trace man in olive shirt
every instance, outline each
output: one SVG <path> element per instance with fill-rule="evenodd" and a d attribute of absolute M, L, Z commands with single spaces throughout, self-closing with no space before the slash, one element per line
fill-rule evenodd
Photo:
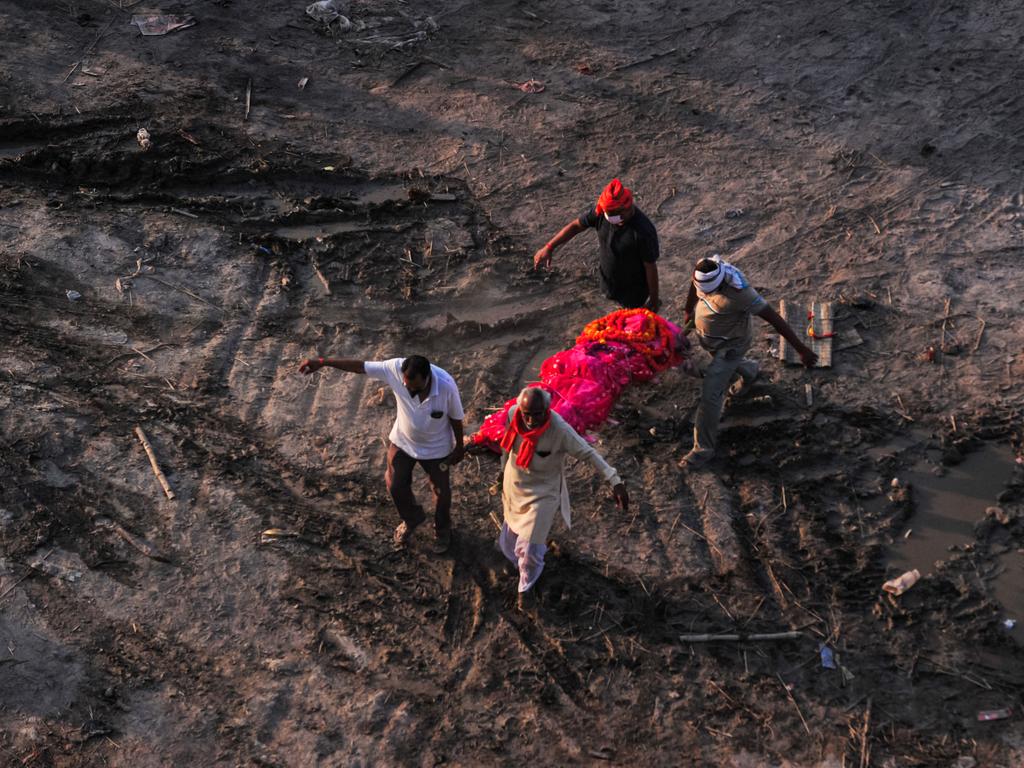
<path fill-rule="evenodd" d="M 634 205 L 631 191 L 622 185 L 619 179 L 613 179 L 602 192 L 595 206 L 568 224 L 534 255 L 535 269 L 541 267 L 550 268 L 554 250 L 588 228 L 596 229 L 600 249 L 599 271 L 602 289 L 606 296 L 626 308 L 645 307 L 656 313 L 660 306 L 658 272 L 659 244 L 656 229 L 648 217 Z"/>
<path fill-rule="evenodd" d="M 694 420 L 694 446 L 680 462 L 681 468 L 697 468 L 707 463 L 714 455 L 717 445 L 719 423 L 726 393 L 742 395 L 758 376 L 759 363 L 744 357 L 751 345 L 753 336 L 752 315 L 758 315 L 790 342 L 797 351 L 806 367 L 813 367 L 818 356 L 801 341 L 791 327 L 749 283 L 741 271 L 717 256 L 697 262 L 683 316 L 687 326 L 693 320 L 700 345 L 712 355 L 712 360 L 704 372 L 701 397 Z"/>

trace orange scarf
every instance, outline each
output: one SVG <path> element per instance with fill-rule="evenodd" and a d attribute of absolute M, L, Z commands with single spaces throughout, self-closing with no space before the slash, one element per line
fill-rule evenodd
<path fill-rule="evenodd" d="M 551 422 L 550 413 L 548 419 L 543 425 L 529 431 L 522 421 L 518 408 L 512 420 L 505 431 L 499 444 L 503 451 L 510 452 L 514 444 L 516 434 L 523 438 L 516 459 L 516 465 L 522 468 L 528 468 L 533 457 L 538 439 L 550 426 Z"/>

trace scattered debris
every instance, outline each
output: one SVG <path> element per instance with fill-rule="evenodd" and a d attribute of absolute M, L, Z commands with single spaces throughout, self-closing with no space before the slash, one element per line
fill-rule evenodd
<path fill-rule="evenodd" d="M 1008 630 L 1014 629 L 1017 623 L 1016 620 L 1008 618 L 1003 621 L 1003 626 Z"/>
<path fill-rule="evenodd" d="M 143 36 L 161 36 L 176 31 L 192 27 L 197 23 L 195 18 L 190 15 L 155 14 L 151 15 L 133 15 L 131 25 L 136 25 Z"/>
<path fill-rule="evenodd" d="M 327 25 L 329 25 L 337 19 L 342 30 L 349 29 L 352 25 L 351 21 L 341 13 L 335 0 L 319 0 L 306 7 L 306 14 L 317 21 Z"/>
<path fill-rule="evenodd" d="M 819 651 L 822 668 L 829 669 L 837 669 L 837 666 L 833 650 L 826 644 L 823 643 L 819 645 Z"/>
<path fill-rule="evenodd" d="M 990 518 L 994 519 L 1001 525 L 1008 525 L 1018 517 L 1016 510 L 1005 509 L 999 506 L 991 506 L 986 508 L 985 513 L 986 518 Z"/>
<path fill-rule="evenodd" d="M 260 544 L 266 544 L 273 543 L 285 539 L 290 539 L 299 538 L 299 534 L 296 532 L 278 528 L 270 528 L 261 532 Z"/>
<path fill-rule="evenodd" d="M 137 425 L 135 431 L 150 461 L 154 473 L 169 500 L 175 500 L 175 495 L 170 485 L 158 464 L 156 456 L 151 445 L 141 427 Z"/>
<path fill-rule="evenodd" d="M 179 129 L 177 132 L 180 137 L 192 144 L 196 146 L 201 146 L 201 143 L 191 134 L 183 129 Z"/>
<path fill-rule="evenodd" d="M 309 81 L 309 77 L 302 77 L 297 83 L 298 90 L 304 90 Z"/>
<path fill-rule="evenodd" d="M 546 86 L 541 80 L 531 79 L 521 83 L 513 83 L 514 87 L 526 93 L 534 94 L 543 92 Z"/>
<path fill-rule="evenodd" d="M 249 117 L 251 106 L 252 81 L 250 77 L 247 81 L 245 93 L 245 110 L 243 120 L 246 121 Z"/>
<path fill-rule="evenodd" d="M 137 132 L 136 137 L 139 145 L 143 151 L 148 151 L 152 146 L 151 136 L 146 128 L 140 128 Z"/>
<path fill-rule="evenodd" d="M 66 295 L 68 300 L 73 302 L 77 301 L 82 298 L 82 294 L 78 291 L 71 289 L 66 290 Z"/>
<path fill-rule="evenodd" d="M 919 570 L 913 569 L 894 579 L 888 581 L 883 584 L 883 590 L 888 593 L 897 596 L 901 595 L 917 583 L 921 576 Z"/>
<path fill-rule="evenodd" d="M 79 566 L 83 563 L 77 554 L 61 553 L 65 555 L 62 562 L 47 558 L 55 551 L 51 550 L 47 554 L 28 563 L 29 567 L 36 572 L 43 573 L 61 579 L 70 583 L 75 583 L 82 578 L 83 572 L 79 568 L 71 567 L 68 562 L 72 562 Z"/>
<path fill-rule="evenodd" d="M 1012 715 L 1012 711 L 1009 707 L 1005 708 L 990 710 L 982 710 L 977 713 L 977 722 L 985 722 L 1006 719 L 1010 718 Z"/>
<path fill-rule="evenodd" d="M 30 566 L 30 570 L 5 589 L 3 593 L 0 593 L 0 599 L 2 599 L 12 592 L 15 588 L 31 575 L 35 567 L 47 561 L 47 560 L 53 553 L 56 550 L 52 548 L 36 562 L 36 566 Z"/>

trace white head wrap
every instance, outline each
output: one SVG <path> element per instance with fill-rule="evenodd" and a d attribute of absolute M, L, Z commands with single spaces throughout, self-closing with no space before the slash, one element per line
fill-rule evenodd
<path fill-rule="evenodd" d="M 703 293 L 710 293 L 716 290 L 721 284 L 725 275 L 725 271 L 717 255 L 710 258 L 715 264 L 714 269 L 709 272 L 703 272 L 695 269 L 693 276 L 696 289 Z"/>
<path fill-rule="evenodd" d="M 699 294 L 708 294 L 718 289 L 724 282 L 736 289 L 746 288 L 749 284 L 742 272 L 730 263 L 722 261 L 720 255 L 716 254 L 709 258 L 715 264 L 715 268 L 709 272 L 703 272 L 695 269 L 693 275 L 694 284 Z"/>

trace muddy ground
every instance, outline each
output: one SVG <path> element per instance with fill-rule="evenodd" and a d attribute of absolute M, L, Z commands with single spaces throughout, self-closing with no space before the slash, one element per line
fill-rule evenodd
<path fill-rule="evenodd" d="M 1011 2 L 721 3 L 352 2 L 348 32 L 307 18 L 302 2 L 125 3 L 0 1 L 0 640 L 0 764 L 41 766 L 382 765 L 1020 766 L 1024 760 L 1022 636 L 1003 622 L 1021 614 L 1021 375 L 1024 167 L 1020 4 Z M 552 275 L 532 274 L 531 253 L 620 175 L 660 230 L 665 315 L 678 319 L 692 261 L 718 251 L 740 265 L 770 300 L 835 301 L 840 342 L 855 330 L 864 343 L 838 351 L 832 370 L 788 370 L 769 357 L 776 340 L 760 328 L 755 350 L 766 371 L 751 400 L 728 407 L 722 456 L 707 473 L 678 473 L 698 389 L 678 371 L 625 393 L 597 443 L 631 488 L 634 509 L 619 514 L 588 467 L 571 470 L 577 525 L 558 530 L 538 618 L 514 611 L 514 580 L 492 547 L 495 459 L 472 457 L 456 472 L 456 544 L 449 556 L 392 552 L 388 535 L 397 521 L 381 480 L 393 402 L 376 384 L 337 373 L 300 378 L 295 366 L 311 353 L 372 359 L 423 351 L 457 376 L 472 428 L 609 306 L 596 287 L 594 239 L 582 236 L 557 254 Z M 944 518 L 928 522 L 918 484 L 961 468 L 972 483 L 965 539 L 943 539 Z M 879 590 L 929 525 L 943 555 L 912 590 L 893 600 Z M 199 24 L 163 37 L 141 37 L 129 18 L 141 10 L 194 14 Z M 802 631 L 798 641 L 690 644 L 680 633 Z M 144 428 L 177 498 L 164 497 L 134 431 Z M 1011 718 L 978 723 L 977 712 L 1009 707 Z M 261 531 L 274 526 L 298 535 L 261 544 Z M 837 669 L 821 668 L 820 643 L 838 653 Z M 546 85 L 539 94 L 514 87 L 532 77 Z M 134 137 L 145 126 L 154 145 L 144 153 Z"/>

